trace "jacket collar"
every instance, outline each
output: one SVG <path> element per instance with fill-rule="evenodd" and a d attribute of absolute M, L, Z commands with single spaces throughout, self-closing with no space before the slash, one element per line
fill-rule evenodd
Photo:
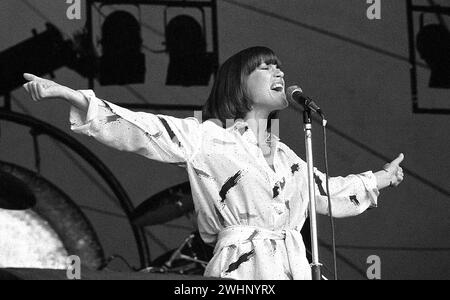
<path fill-rule="evenodd" d="M 257 145 L 258 144 L 256 136 L 250 128 L 247 122 L 242 119 L 237 119 L 234 123 L 229 129 L 230 130 L 239 132 L 241 136 L 251 143 L 255 145 Z M 272 133 L 269 133 L 266 140 L 267 142 L 271 140 L 274 141 L 278 142 L 280 139 L 278 136 Z"/>

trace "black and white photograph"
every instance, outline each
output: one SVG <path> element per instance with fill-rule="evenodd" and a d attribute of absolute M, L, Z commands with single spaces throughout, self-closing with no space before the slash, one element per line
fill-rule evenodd
<path fill-rule="evenodd" d="M 288 282 L 303 280 L 450 280 L 450 1 L 442 0 L 0 0 L 0 280 L 143 280 L 153 282 L 165 295 L 207 297 L 245 295 L 282 296 L 296 288 Z"/>

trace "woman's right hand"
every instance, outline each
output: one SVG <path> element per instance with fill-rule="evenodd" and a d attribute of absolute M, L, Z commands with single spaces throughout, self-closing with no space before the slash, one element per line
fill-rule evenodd
<path fill-rule="evenodd" d="M 22 86 L 25 88 L 25 89 L 31 96 L 34 101 L 38 101 L 50 99 L 66 99 L 69 92 L 67 87 L 61 85 L 53 81 L 42 78 L 31 74 L 25 73 L 24 77 L 28 82 Z"/>

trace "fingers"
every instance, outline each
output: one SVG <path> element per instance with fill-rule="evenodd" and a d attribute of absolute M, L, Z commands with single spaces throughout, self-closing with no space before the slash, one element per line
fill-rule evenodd
<path fill-rule="evenodd" d="M 35 101 L 39 101 L 42 97 L 42 87 L 39 83 L 35 82 L 30 82 L 23 85 L 23 86 L 28 93 L 30 94 L 31 98 Z"/>
<path fill-rule="evenodd" d="M 24 89 L 29 93 L 30 93 L 29 87 L 29 83 L 25 83 L 27 84 L 23 84 Z"/>
<path fill-rule="evenodd" d="M 35 82 L 31 82 L 30 85 L 30 90 L 32 98 L 34 101 L 38 101 L 39 100 L 37 94 L 37 83 Z"/>
<path fill-rule="evenodd" d="M 41 97 L 40 96 L 40 92 L 42 91 L 38 90 L 42 88 L 38 82 L 38 80 L 41 80 L 41 78 L 29 73 L 24 73 L 23 76 L 25 79 L 29 81 L 29 82 L 23 85 L 26 91 L 30 94 L 31 98 L 35 101 L 39 101 Z"/>
<path fill-rule="evenodd" d="M 44 86 L 43 88 L 42 84 L 37 83 L 36 86 L 36 92 L 38 99 L 39 100 L 45 97 L 44 92 Z"/>
<path fill-rule="evenodd" d="M 36 100 L 34 96 L 32 84 L 32 82 L 30 82 L 23 85 L 24 88 L 34 101 L 36 101 Z"/>
<path fill-rule="evenodd" d="M 28 73 L 24 73 L 23 76 L 26 80 L 31 81 L 41 79 L 41 78 L 32 74 Z"/>
<path fill-rule="evenodd" d="M 404 157 L 404 153 L 401 153 L 397 158 L 390 163 L 386 164 L 383 168 L 383 170 L 387 172 L 387 176 L 389 176 L 390 184 L 389 186 L 394 187 L 396 187 L 400 185 L 400 184 L 404 179 L 404 174 L 403 169 L 399 164 L 403 161 Z"/>
<path fill-rule="evenodd" d="M 392 182 L 392 186 L 396 187 L 404 180 L 404 176 L 403 169 L 400 167 L 398 167 L 395 173 L 395 179 L 393 183 Z"/>
<path fill-rule="evenodd" d="M 400 184 L 404 179 L 404 177 L 402 176 L 397 176 L 397 178 L 394 184 L 392 185 L 395 187 L 399 186 Z"/>
<path fill-rule="evenodd" d="M 404 154 L 402 153 L 394 160 L 393 160 L 391 164 L 394 164 L 399 165 L 404 159 Z"/>

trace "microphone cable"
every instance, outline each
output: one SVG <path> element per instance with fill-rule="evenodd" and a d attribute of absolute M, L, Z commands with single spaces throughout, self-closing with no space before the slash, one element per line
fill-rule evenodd
<path fill-rule="evenodd" d="M 332 239 L 333 266 L 334 272 L 334 280 L 338 280 L 337 271 L 336 247 L 335 236 L 335 228 L 333 215 L 332 210 L 332 205 L 330 196 L 329 185 L 329 170 L 328 165 L 327 144 L 327 140 L 326 129 L 327 121 L 322 113 L 320 113 L 322 120 L 323 137 L 324 155 L 325 169 L 326 181 L 326 185 L 328 204 L 329 217 L 331 229 Z"/>

